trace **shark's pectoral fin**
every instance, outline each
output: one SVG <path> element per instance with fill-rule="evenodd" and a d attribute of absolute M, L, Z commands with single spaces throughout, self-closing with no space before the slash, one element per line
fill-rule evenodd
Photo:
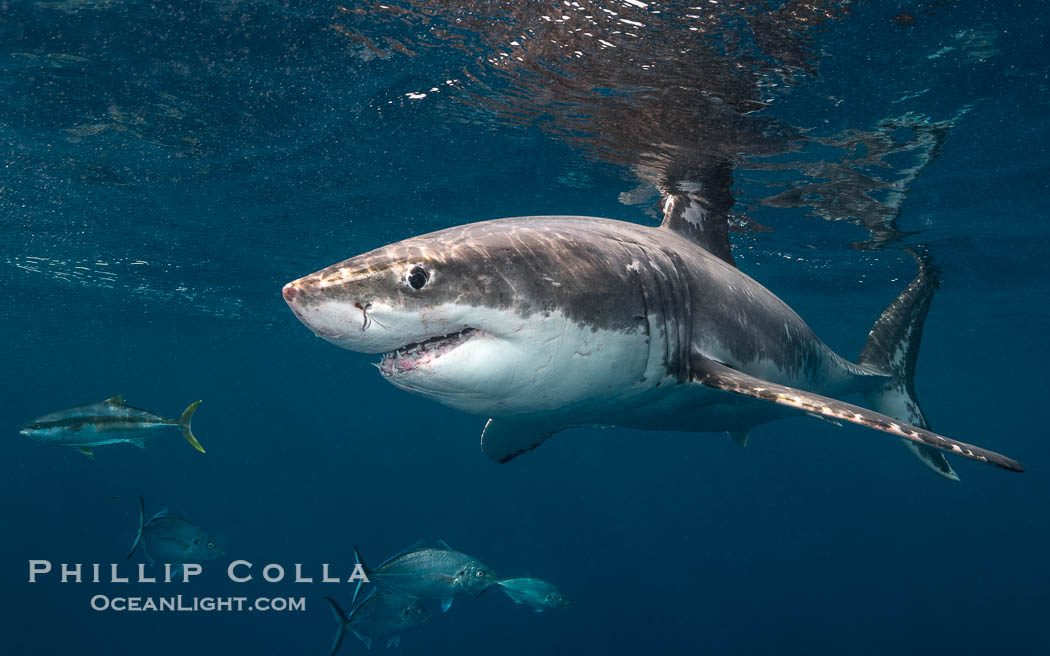
<path fill-rule="evenodd" d="M 523 453 L 536 448 L 546 439 L 561 429 L 561 427 L 537 421 L 489 418 L 481 436 L 481 444 L 484 454 L 492 461 L 500 464 L 507 463 Z"/>
<path fill-rule="evenodd" d="M 856 424 L 891 434 L 918 446 L 936 449 L 982 462 L 986 462 L 1011 471 L 1024 471 L 1020 463 L 1000 454 L 941 436 L 928 430 L 913 426 L 884 414 L 841 401 L 806 391 L 759 379 L 712 360 L 696 355 L 691 362 L 694 382 L 719 390 L 766 401 L 795 409 L 799 412 Z"/>
<path fill-rule="evenodd" d="M 94 459 L 93 449 L 90 447 L 74 447 L 77 451 L 86 456 L 92 459 Z"/>

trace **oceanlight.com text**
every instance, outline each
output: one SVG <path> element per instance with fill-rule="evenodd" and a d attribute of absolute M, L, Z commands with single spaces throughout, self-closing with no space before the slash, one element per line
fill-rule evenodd
<path fill-rule="evenodd" d="M 271 612 L 304 612 L 306 608 L 306 597 L 259 597 L 252 599 L 245 597 L 202 597 L 178 595 L 166 596 L 110 596 L 102 594 L 91 597 L 90 606 L 94 611 L 127 612 L 246 612 L 250 611 Z"/>

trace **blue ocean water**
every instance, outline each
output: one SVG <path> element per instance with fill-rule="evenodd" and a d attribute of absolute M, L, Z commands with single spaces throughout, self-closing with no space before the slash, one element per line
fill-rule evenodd
<path fill-rule="evenodd" d="M 915 273 L 901 245 L 926 244 L 944 274 L 925 332 L 915 387 L 935 431 L 1020 459 L 1028 471 L 1015 475 L 955 458 L 960 484 L 933 476 L 891 438 L 803 418 L 762 425 L 742 451 L 723 435 L 578 429 L 503 467 L 490 463 L 477 448 L 483 421 L 387 386 L 365 356 L 317 340 L 287 309 L 279 292 L 288 281 L 383 244 L 448 226 L 507 215 L 582 214 L 655 224 L 659 201 L 623 202 L 644 166 L 623 153 L 635 135 L 604 151 L 585 135 L 588 120 L 605 137 L 627 124 L 676 131 L 723 126 L 691 105 L 638 114 L 618 123 L 600 111 L 581 123 L 492 104 L 523 81 L 513 68 L 490 66 L 492 39 L 470 20 L 461 39 L 418 45 L 439 16 L 477 15 L 475 3 L 398 3 L 419 13 L 391 13 L 372 3 L 158 3 L 66 0 L 0 3 L 0 222 L 4 341 L 0 423 L 9 433 L 1 478 L 4 654 L 327 653 L 335 628 L 324 595 L 350 604 L 351 584 L 230 583 L 224 569 L 230 560 L 302 565 L 317 578 L 322 562 L 349 575 L 355 543 L 372 563 L 422 539 L 442 540 L 487 562 L 499 575 L 531 574 L 557 583 L 575 606 L 535 615 L 493 591 L 457 604 L 400 641 L 405 654 L 658 653 L 1044 653 L 1049 592 L 1044 379 L 1050 329 L 1046 218 L 1050 100 L 1044 3 L 835 3 L 835 18 L 815 25 L 800 45 L 808 59 L 789 84 L 768 71 L 795 61 L 789 52 L 725 61 L 761 69 L 762 111 L 814 140 L 774 153 L 728 138 L 692 144 L 739 154 L 736 211 L 763 227 L 732 234 L 738 265 L 790 304 L 841 355 L 858 354 L 873 321 Z M 136 532 L 140 493 L 149 512 L 170 506 L 228 540 L 227 555 L 189 585 L 28 582 L 28 561 L 122 564 Z M 904 116 L 922 126 L 942 125 L 943 144 L 888 155 L 906 186 L 878 185 L 887 167 L 866 166 L 873 197 L 895 210 L 896 238 L 870 248 L 870 215 L 806 203 L 763 203 L 808 166 L 872 148 L 870 139 L 849 149 L 841 139 Z M 98 448 L 95 460 L 18 436 L 18 427 L 38 415 L 122 393 L 129 404 L 170 416 L 203 398 L 193 429 L 209 452 L 199 455 L 173 431 L 142 451 L 126 445 Z M 92 595 L 305 596 L 305 613 L 124 613 L 91 611 Z M 687 6 L 608 1 L 604 8 L 688 36 Z M 559 12 L 602 11 L 589 3 L 516 3 L 499 25 Z M 570 96 L 577 104 L 618 90 L 603 73 Z M 729 19 L 703 28 L 718 36 L 741 28 Z M 791 164 L 788 173 L 758 166 L 752 156 Z M 754 16 L 795 6 L 761 2 Z M 349 639 L 341 654 L 365 649 Z"/>

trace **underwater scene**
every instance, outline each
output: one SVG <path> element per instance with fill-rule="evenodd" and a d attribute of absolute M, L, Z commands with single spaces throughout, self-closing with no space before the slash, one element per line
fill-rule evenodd
<path fill-rule="evenodd" d="M 0 317 L 3 329 L 0 423 L 8 434 L 0 479 L 3 654 L 438 654 L 1047 654 L 1050 599 L 1050 453 L 1043 416 L 1050 351 L 1050 157 L 1050 4 L 1032 1 L 668 0 L 206 0 L 0 0 Z"/>

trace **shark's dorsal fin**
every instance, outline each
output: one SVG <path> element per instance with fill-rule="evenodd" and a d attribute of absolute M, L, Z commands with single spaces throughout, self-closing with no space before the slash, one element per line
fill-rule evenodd
<path fill-rule="evenodd" d="M 494 462 L 501 464 L 509 462 L 518 456 L 537 447 L 550 436 L 559 431 L 560 427 L 536 421 L 490 418 L 486 423 L 481 439 L 481 446 L 485 455 Z"/>
<path fill-rule="evenodd" d="M 949 453 L 992 464 L 1011 471 L 1020 472 L 1024 470 L 1020 463 L 1000 454 L 969 444 L 953 440 L 878 412 L 817 394 L 760 379 L 694 353 L 691 363 L 692 378 L 695 383 L 734 394 L 767 401 L 795 409 L 801 413 L 812 414 L 856 424 L 890 434 L 912 443 L 928 446 Z"/>
<path fill-rule="evenodd" d="M 690 174 L 688 178 L 667 182 L 660 185 L 663 198 L 663 219 L 660 227 L 685 237 L 726 262 L 735 266 L 729 243 L 729 212 L 734 202 L 730 190 L 732 183 L 732 165 L 728 163 L 719 163 L 695 174 Z"/>
<path fill-rule="evenodd" d="M 103 403 L 110 405 L 117 406 L 121 406 L 125 405 L 124 399 L 122 393 L 112 397 L 104 400 Z"/>

